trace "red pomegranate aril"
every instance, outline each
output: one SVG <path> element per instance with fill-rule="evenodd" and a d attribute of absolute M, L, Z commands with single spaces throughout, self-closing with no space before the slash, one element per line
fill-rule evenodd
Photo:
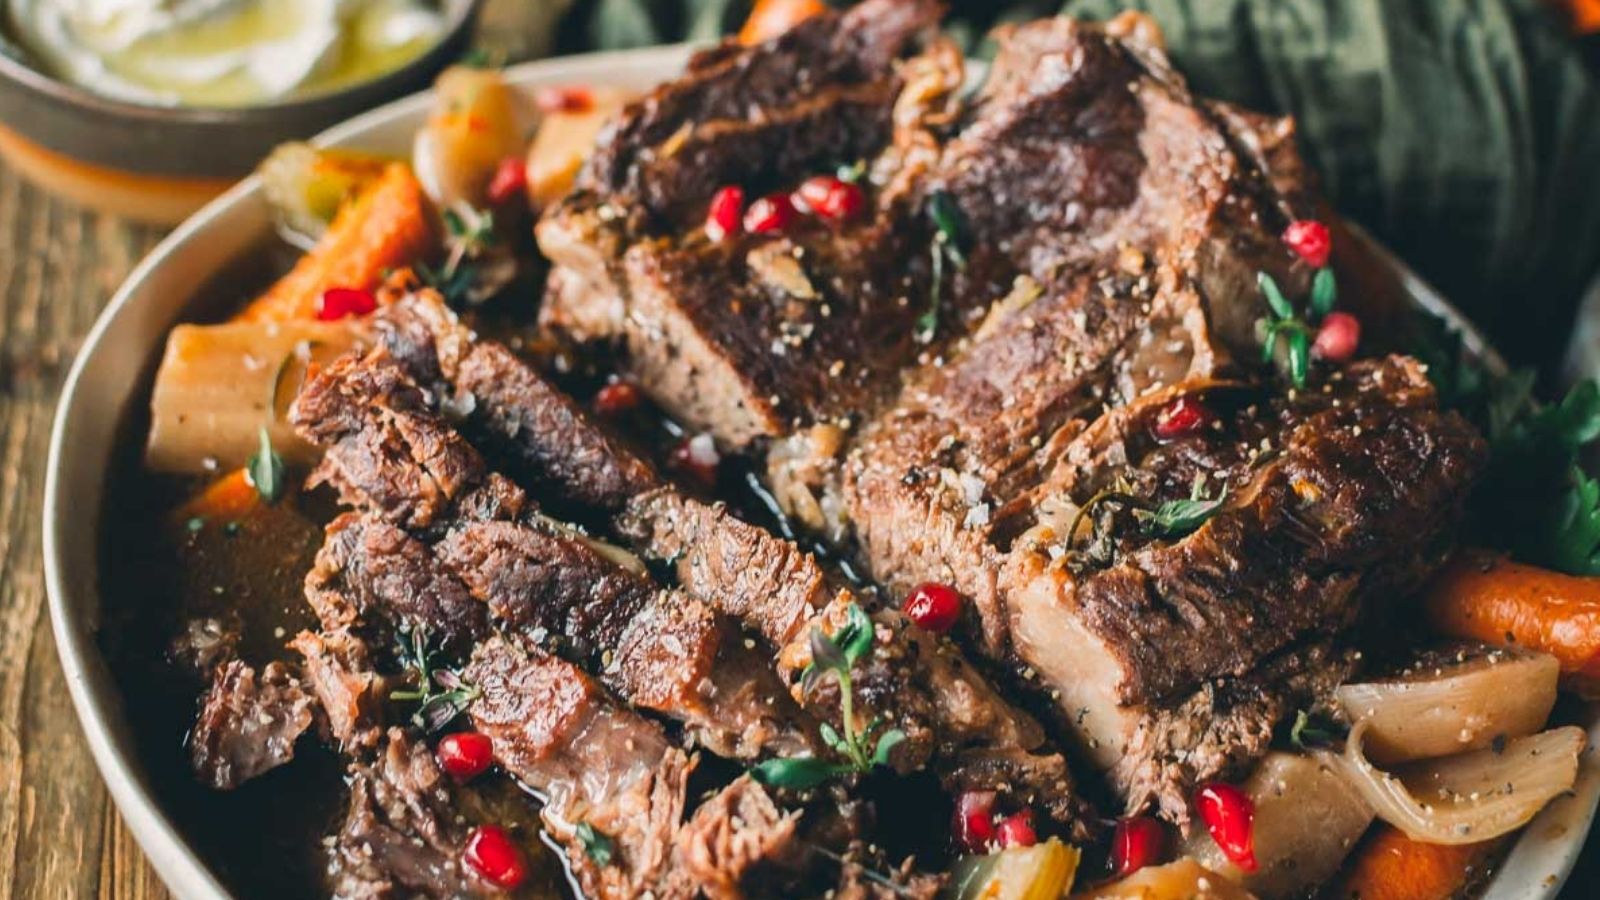
<path fill-rule="evenodd" d="M 525 195 L 527 184 L 526 164 L 524 160 L 511 155 L 500 162 L 486 188 L 486 196 L 490 203 L 497 206 L 502 206 Z"/>
<path fill-rule="evenodd" d="M 1193 397 L 1180 397 L 1168 404 L 1158 412 L 1153 428 L 1154 435 L 1161 441 L 1172 441 L 1196 433 L 1212 421 L 1213 415 L 1203 402 Z"/>
<path fill-rule="evenodd" d="M 561 112 L 575 113 L 588 111 L 594 104 L 593 93 L 587 87 L 575 86 L 543 87 L 536 92 L 535 103 L 539 111 L 547 114 Z"/>
<path fill-rule="evenodd" d="M 781 193 L 775 193 L 760 198 L 750 204 L 743 217 L 743 224 L 746 231 L 756 234 L 763 234 L 777 232 L 786 228 L 793 220 L 797 211 L 789 195 Z"/>
<path fill-rule="evenodd" d="M 323 321 L 332 321 L 355 315 L 367 315 L 377 308 L 376 296 L 370 291 L 356 288 L 334 287 L 324 291 L 317 301 L 315 308 L 316 317 Z"/>
<path fill-rule="evenodd" d="M 994 791 L 967 791 L 958 796 L 952 827 L 954 842 L 959 851 L 969 854 L 986 853 L 990 845 L 995 839 L 994 808 L 998 794 Z"/>
<path fill-rule="evenodd" d="M 1246 872 L 1254 872 L 1257 868 L 1253 845 L 1253 827 L 1254 803 L 1239 786 L 1223 783 L 1213 783 L 1203 787 L 1197 795 L 1196 804 L 1198 814 L 1216 845 L 1230 861 Z"/>
<path fill-rule="evenodd" d="M 708 486 L 716 486 L 720 456 L 710 435 L 702 433 L 685 440 L 676 447 L 672 454 L 672 462 L 679 469 L 689 474 L 702 484 Z"/>
<path fill-rule="evenodd" d="M 1321 268 L 1326 265 L 1331 253 L 1331 236 L 1329 230 L 1323 223 L 1313 220 L 1298 220 L 1291 223 L 1284 231 L 1282 239 L 1301 259 L 1314 268 Z"/>
<path fill-rule="evenodd" d="M 507 890 L 514 890 L 527 879 L 527 866 L 522 852 L 502 828 L 492 825 L 483 825 L 474 829 L 469 835 L 464 853 L 465 863 L 494 886 Z"/>
<path fill-rule="evenodd" d="M 854 216 L 864 207 L 865 196 L 859 185 L 844 181 L 834 176 L 815 176 L 802 183 L 794 194 L 795 205 L 806 209 L 821 218 L 832 221 L 841 221 Z"/>
<path fill-rule="evenodd" d="M 938 634 L 946 632 L 956 623 L 961 613 L 962 601 L 960 594 L 950 586 L 934 583 L 925 583 L 915 588 L 907 596 L 903 604 L 903 612 L 917 625 L 927 631 Z"/>
<path fill-rule="evenodd" d="M 1118 877 L 1125 876 L 1145 867 L 1159 862 L 1165 851 L 1166 833 L 1162 825 L 1151 817 L 1134 817 L 1120 820 L 1114 830 L 1111 852 L 1111 857 L 1114 873 Z"/>
<path fill-rule="evenodd" d="M 459 782 L 465 782 L 481 774 L 491 766 L 493 755 L 492 741 L 488 736 L 478 732 L 460 732 L 446 735 L 439 740 L 436 750 L 436 755 L 441 767 Z"/>
<path fill-rule="evenodd" d="M 1037 843 L 1037 836 L 1033 826 L 1033 818 L 1031 810 L 1024 809 L 1000 821 L 996 829 L 997 842 L 1002 849 L 1014 847 L 1028 847 Z"/>
<path fill-rule="evenodd" d="M 640 392 L 635 384 L 625 381 L 619 381 L 603 385 L 594 397 L 594 409 L 603 416 L 615 416 L 625 414 L 637 408 L 640 401 Z"/>
<path fill-rule="evenodd" d="M 1361 329 L 1360 321 L 1351 314 L 1342 312 L 1331 312 L 1322 320 L 1313 344 L 1313 351 L 1316 356 L 1334 362 L 1345 362 L 1353 357 L 1359 344 Z"/>
<path fill-rule="evenodd" d="M 719 242 L 738 230 L 744 202 L 744 191 L 736 186 L 726 186 L 719 189 L 712 197 L 705 222 L 705 233 L 712 242 Z"/>

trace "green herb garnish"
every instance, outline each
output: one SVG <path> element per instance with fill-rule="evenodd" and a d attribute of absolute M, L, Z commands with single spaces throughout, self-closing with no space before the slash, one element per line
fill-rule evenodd
<path fill-rule="evenodd" d="M 918 317 L 915 327 L 915 337 L 920 344 L 930 342 L 937 331 L 942 298 L 942 285 L 944 278 L 944 263 L 947 256 L 957 269 L 965 268 L 966 262 L 963 246 L 964 238 L 961 213 L 954 201 L 947 193 L 936 191 L 929 198 L 926 210 L 935 227 L 935 235 L 930 247 L 931 272 L 929 308 Z"/>
<path fill-rule="evenodd" d="M 477 687 L 464 681 L 458 672 L 449 669 L 433 668 L 434 652 L 428 646 L 426 627 L 418 624 L 412 628 L 409 644 L 402 639 L 399 648 L 400 661 L 404 667 L 414 673 L 417 683 L 416 689 L 391 691 L 389 698 L 394 701 L 420 703 L 412 718 L 412 724 L 427 733 L 434 733 L 448 725 L 462 713 L 481 693 Z"/>
<path fill-rule="evenodd" d="M 282 494 L 284 487 L 285 466 L 282 459 L 273 448 L 268 430 L 264 425 L 259 430 L 259 450 L 248 461 L 246 471 L 247 478 L 263 500 L 270 504 L 276 502 Z"/>
<path fill-rule="evenodd" d="M 839 166 L 836 171 L 836 177 L 841 181 L 851 184 L 858 183 L 865 177 L 867 166 L 865 159 L 859 159 L 853 163 Z"/>
<path fill-rule="evenodd" d="M 1301 750 L 1308 750 L 1328 747 L 1343 739 L 1347 731 L 1333 719 L 1303 710 L 1298 710 L 1289 737 L 1293 746 Z"/>
<path fill-rule="evenodd" d="M 614 843 L 610 837 L 594 829 L 592 825 L 587 822 L 580 822 L 576 828 L 576 836 L 583 847 L 586 855 L 596 864 L 603 867 L 610 865 L 614 855 Z"/>
<path fill-rule="evenodd" d="M 186 525 L 187 530 L 191 533 L 199 533 L 204 527 L 205 523 L 205 519 L 198 516 L 187 518 Z"/>
<path fill-rule="evenodd" d="M 758 781 L 771 786 L 802 790 L 814 787 L 836 776 L 869 772 L 876 766 L 887 766 L 892 749 L 905 740 L 905 733 L 896 727 L 879 733 L 881 722 L 877 716 L 862 729 L 855 726 L 852 672 L 855 664 L 870 653 L 874 645 L 874 632 L 871 620 L 856 603 L 847 606 L 846 623 L 832 635 L 825 634 L 819 626 L 813 626 L 810 635 L 812 659 L 802 673 L 801 694 L 808 694 L 831 672 L 838 680 L 841 708 L 841 721 L 838 730 L 828 723 L 821 724 L 820 733 L 824 744 L 843 758 L 841 763 L 814 757 L 775 758 L 758 764 L 751 770 Z"/>
<path fill-rule="evenodd" d="M 1285 345 L 1289 377 L 1296 388 L 1304 388 L 1309 369 L 1312 328 L 1309 323 L 1297 315 L 1293 307 L 1270 275 L 1263 272 L 1257 274 L 1258 284 L 1268 303 L 1270 314 L 1257 322 L 1263 346 L 1262 359 L 1263 363 L 1273 363 L 1280 343 Z"/>
<path fill-rule="evenodd" d="M 1227 486 L 1214 498 L 1204 497 L 1204 484 L 1197 478 L 1188 499 L 1166 501 L 1158 504 L 1125 490 L 1117 489 L 1102 489 L 1080 506 L 1069 527 L 1067 541 L 1074 541 L 1083 521 L 1087 518 L 1094 522 L 1088 544 L 1091 549 L 1108 546 L 1110 535 L 1103 533 L 1100 522 L 1092 517 L 1102 507 L 1114 504 L 1131 510 L 1140 522 L 1142 535 L 1154 538 L 1178 538 L 1195 531 L 1215 514 L 1226 501 Z M 1109 563 L 1109 557 L 1102 552 L 1096 562 Z"/>

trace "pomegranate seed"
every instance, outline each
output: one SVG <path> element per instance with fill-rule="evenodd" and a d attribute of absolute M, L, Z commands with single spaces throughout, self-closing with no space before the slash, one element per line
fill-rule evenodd
<path fill-rule="evenodd" d="M 1227 858 L 1244 871 L 1253 873 L 1257 868 L 1253 847 L 1253 825 L 1254 803 L 1240 787 L 1224 783 L 1213 783 L 1203 787 L 1197 795 L 1196 805 L 1198 813 L 1215 843 Z"/>
<path fill-rule="evenodd" d="M 1283 233 L 1282 239 L 1301 259 L 1314 268 L 1321 268 L 1326 265 L 1331 253 L 1331 237 L 1328 229 L 1323 223 L 1313 220 L 1298 220 L 1291 223 Z"/>
<path fill-rule="evenodd" d="M 587 88 L 582 86 L 557 86 L 541 88 L 536 92 L 535 101 L 537 108 L 545 114 L 563 112 L 574 113 L 587 111 L 593 107 L 594 101 L 593 93 Z"/>
<path fill-rule="evenodd" d="M 371 291 L 354 288 L 334 287 L 324 291 L 316 303 L 315 312 L 317 319 L 324 321 L 333 321 L 353 315 L 364 315 L 373 312 L 377 307 L 376 297 Z"/>
<path fill-rule="evenodd" d="M 639 389 L 632 382 L 620 381 L 604 385 L 594 396 L 594 406 L 597 412 L 606 416 L 615 416 L 624 414 L 633 410 L 639 405 L 640 399 Z"/>
<path fill-rule="evenodd" d="M 1161 409 L 1158 413 L 1152 430 L 1158 439 L 1164 441 L 1175 440 L 1195 433 L 1213 420 L 1213 415 L 1203 402 L 1193 397 L 1185 396 L 1176 399 Z"/>
<path fill-rule="evenodd" d="M 786 228 L 793 220 L 797 211 L 789 195 L 780 193 L 775 193 L 756 199 L 744 213 L 743 224 L 746 231 L 757 234 L 776 232 Z"/>
<path fill-rule="evenodd" d="M 471 868 L 494 886 L 507 890 L 514 890 L 526 880 L 527 866 L 521 851 L 502 828 L 492 825 L 483 825 L 474 829 L 469 835 L 464 853 L 464 860 Z"/>
<path fill-rule="evenodd" d="M 953 836 L 957 848 L 963 852 L 971 854 L 985 853 L 995 838 L 993 811 L 998 795 L 995 791 L 967 791 L 958 796 L 952 827 Z"/>
<path fill-rule="evenodd" d="M 1361 328 L 1360 321 L 1351 314 L 1342 312 L 1331 312 L 1323 319 L 1313 344 L 1313 351 L 1318 357 L 1334 362 L 1344 362 L 1353 357 L 1359 344 Z"/>
<path fill-rule="evenodd" d="M 856 215 L 863 208 L 865 200 L 863 191 L 859 186 L 832 176 L 817 176 L 803 181 L 792 197 L 794 205 L 810 211 L 821 218 L 832 221 L 841 221 Z"/>
<path fill-rule="evenodd" d="M 714 242 L 720 242 L 739 228 L 744 201 L 744 191 L 736 186 L 724 186 L 712 196 L 704 228 L 708 238 Z"/>
<path fill-rule="evenodd" d="M 527 184 L 526 166 L 524 160 L 514 156 L 508 156 L 500 162 L 488 184 L 486 191 L 486 196 L 490 203 L 499 206 L 525 195 Z"/>
<path fill-rule="evenodd" d="M 673 451 L 672 462 L 677 468 L 688 473 L 705 486 L 716 486 L 720 457 L 710 434 L 701 433 L 679 444 Z"/>
<path fill-rule="evenodd" d="M 1127 875 L 1160 861 L 1165 849 L 1166 833 L 1159 822 L 1149 817 L 1134 817 L 1118 821 L 1114 832 L 1111 853 L 1114 874 L 1119 877 Z"/>
<path fill-rule="evenodd" d="M 1033 818 L 1031 810 L 1025 809 L 1002 820 L 997 827 L 996 834 L 999 846 L 1003 849 L 1013 847 L 1026 847 L 1034 845 L 1037 841 L 1037 836 L 1033 826 Z"/>
<path fill-rule="evenodd" d="M 941 634 L 949 630 L 958 620 L 962 606 L 961 595 L 950 586 L 934 583 L 925 583 L 915 588 L 907 597 L 903 605 L 903 611 L 913 622 L 926 631 Z"/>
<path fill-rule="evenodd" d="M 477 732 L 460 732 L 446 735 L 439 740 L 436 750 L 436 756 L 441 767 L 459 782 L 471 780 L 488 769 L 492 762 L 492 741 L 488 736 Z"/>

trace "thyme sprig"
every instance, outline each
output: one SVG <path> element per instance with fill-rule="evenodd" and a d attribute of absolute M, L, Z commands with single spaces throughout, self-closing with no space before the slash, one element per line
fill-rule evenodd
<path fill-rule="evenodd" d="M 1220 509 L 1226 500 L 1228 491 L 1226 484 L 1216 497 L 1206 498 L 1203 479 L 1197 478 L 1187 499 L 1170 500 L 1159 503 L 1132 493 L 1122 487 L 1100 490 L 1079 507 L 1066 533 L 1069 545 L 1075 540 L 1085 519 L 1089 519 L 1093 524 L 1088 542 L 1091 555 L 1096 561 L 1110 562 L 1106 553 L 1095 554 L 1095 548 L 1109 545 L 1109 534 L 1103 531 L 1101 521 L 1093 518 L 1093 514 L 1101 508 L 1113 504 L 1131 510 L 1139 521 L 1142 535 L 1153 538 L 1176 538 L 1195 531 Z"/>
<path fill-rule="evenodd" d="M 1268 304 L 1270 314 L 1258 321 L 1257 328 L 1262 341 L 1262 362 L 1274 362 L 1280 344 L 1284 344 L 1289 377 L 1296 388 L 1304 388 L 1309 370 L 1311 349 L 1316 331 L 1316 324 L 1332 310 L 1337 298 L 1336 282 L 1331 268 L 1319 268 L 1313 279 L 1312 289 L 1305 317 L 1299 314 L 1272 277 L 1263 271 L 1257 274 L 1258 284 Z"/>
<path fill-rule="evenodd" d="M 417 702 L 419 706 L 412 717 L 412 724 L 426 733 L 436 733 L 458 717 L 481 693 L 477 687 L 465 681 L 457 671 L 433 666 L 434 651 L 429 648 L 426 627 L 418 623 L 411 630 L 409 643 L 400 641 L 400 661 L 416 678 L 417 688 L 391 691 L 389 699 L 401 702 Z"/>
<path fill-rule="evenodd" d="M 857 662 L 867 657 L 875 647 L 872 621 L 856 603 L 847 606 L 845 623 L 830 636 L 814 625 L 810 634 L 811 661 L 802 672 L 801 694 L 809 694 L 830 672 L 838 681 L 842 719 L 838 729 L 824 722 L 819 729 L 823 743 L 843 760 L 834 761 L 812 756 L 776 758 L 762 762 L 752 769 L 755 778 L 764 784 L 798 790 L 810 789 L 834 777 L 871 771 L 874 767 L 888 764 L 890 752 L 907 737 L 899 728 L 882 729 L 882 719 L 876 716 L 864 727 L 857 728 L 854 707 L 852 672 Z"/>
<path fill-rule="evenodd" d="M 954 200 L 946 192 L 936 191 L 928 198 L 927 211 L 936 231 L 930 246 L 931 262 L 930 307 L 916 320 L 915 337 L 919 343 L 929 343 L 937 332 L 942 300 L 942 287 L 946 258 L 956 269 L 964 269 L 967 261 L 964 250 L 964 231 L 962 215 Z"/>
<path fill-rule="evenodd" d="M 442 216 L 446 231 L 445 245 L 448 253 L 438 269 L 421 262 L 417 267 L 418 275 L 426 285 L 438 291 L 448 304 L 453 305 L 471 301 L 478 284 L 480 271 L 477 261 L 485 257 L 498 242 L 492 210 L 475 208 L 469 204 L 459 202 L 445 210 Z"/>
<path fill-rule="evenodd" d="M 285 485 L 285 464 L 282 458 L 274 449 L 267 426 L 263 425 L 258 430 L 259 447 L 256 453 L 249 458 L 245 472 L 248 479 L 262 500 L 269 504 L 275 503 L 282 495 Z"/>

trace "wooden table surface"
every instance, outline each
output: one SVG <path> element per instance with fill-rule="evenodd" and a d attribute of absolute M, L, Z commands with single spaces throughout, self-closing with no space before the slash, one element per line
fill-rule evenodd
<path fill-rule="evenodd" d="M 111 803 L 82 736 L 55 653 L 42 574 L 40 527 L 44 464 L 57 395 L 69 367 L 96 315 L 130 270 L 161 236 L 160 229 L 135 225 L 46 196 L 0 164 L 0 900 L 59 900 L 65 898 L 152 900 L 169 896 Z M 1600 853 L 1593 840 L 1563 899 L 1593 898 L 1600 881 Z"/>

